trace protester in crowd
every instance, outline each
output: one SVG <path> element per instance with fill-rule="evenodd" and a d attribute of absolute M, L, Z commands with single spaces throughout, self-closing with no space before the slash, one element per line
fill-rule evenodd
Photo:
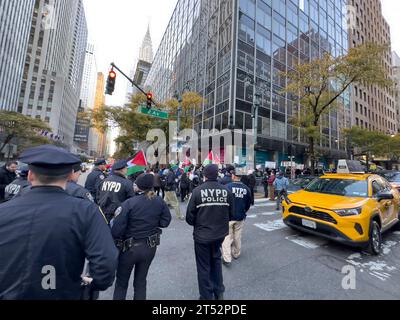
<path fill-rule="evenodd" d="M 4 167 L 0 168 L 0 203 L 4 202 L 5 200 L 5 191 L 6 187 L 14 181 L 17 177 L 16 171 L 17 169 L 18 163 L 15 161 L 11 161 L 7 163 Z"/>
<path fill-rule="evenodd" d="M 282 197 L 286 195 L 287 194 L 287 190 L 289 186 L 289 182 L 287 178 L 285 177 L 283 172 L 280 172 L 278 176 L 274 181 L 275 193 L 277 197 L 276 202 L 277 203 L 276 210 L 280 210 L 281 208 Z"/>
<path fill-rule="evenodd" d="M 275 173 L 276 172 L 272 171 L 268 179 L 269 200 L 274 201 L 275 199 L 275 190 L 274 183 L 276 178 Z"/>

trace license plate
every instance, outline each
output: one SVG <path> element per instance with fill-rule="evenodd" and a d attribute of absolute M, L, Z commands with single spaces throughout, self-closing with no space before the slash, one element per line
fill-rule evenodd
<path fill-rule="evenodd" d="M 317 225 L 316 222 L 304 219 L 302 219 L 302 225 L 309 228 L 313 229 L 317 229 Z"/>

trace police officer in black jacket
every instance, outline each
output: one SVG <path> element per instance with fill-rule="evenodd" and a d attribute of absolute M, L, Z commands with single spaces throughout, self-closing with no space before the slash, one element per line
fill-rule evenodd
<path fill-rule="evenodd" d="M 27 179 L 29 170 L 29 166 L 23 166 L 20 171 L 19 175 L 20 176 L 5 188 L 5 201 L 8 201 L 16 197 L 22 193 L 25 190 L 30 187 L 30 184 Z"/>
<path fill-rule="evenodd" d="M 232 178 L 232 174 L 235 169 L 232 165 L 228 165 L 226 168 L 226 171 L 224 176 L 221 181 L 221 184 L 226 185 L 227 185 L 233 182 Z"/>
<path fill-rule="evenodd" d="M 70 195 L 77 198 L 88 200 L 94 203 L 94 199 L 91 193 L 86 189 L 78 184 L 79 177 L 80 177 L 82 173 L 81 169 L 82 171 L 81 163 L 77 163 L 79 164 L 74 165 L 73 170 L 74 172 L 71 178 L 68 182 L 66 188 L 66 192 Z"/>
<path fill-rule="evenodd" d="M 135 195 L 132 181 L 126 178 L 127 170 L 127 160 L 116 161 L 112 168 L 112 174 L 101 183 L 97 195 L 97 200 L 99 205 L 104 213 L 106 217 L 108 222 L 110 222 L 114 216 L 116 209 L 121 206 L 122 203 Z"/>
<path fill-rule="evenodd" d="M 146 300 L 147 273 L 156 253 L 157 247 L 160 243 L 161 228 L 167 228 L 171 221 L 171 214 L 168 207 L 161 197 L 158 197 L 153 190 L 154 182 L 154 176 L 150 174 L 143 174 L 135 180 L 137 195 L 123 203 L 121 207 L 117 209 L 115 216 L 111 223 L 112 227 L 112 234 L 118 245 L 121 250 L 114 293 L 114 300 L 125 300 L 127 292 L 129 280 L 134 267 L 134 300 Z"/>
<path fill-rule="evenodd" d="M 37 147 L 26 151 L 22 154 L 20 160 L 30 165 L 28 179 L 32 185 L 31 190 L 18 198 L 0 205 L 0 299 L 15 300 L 77 300 L 81 298 L 81 275 L 86 257 L 89 262 L 93 288 L 104 291 L 113 284 L 117 263 L 118 253 L 104 217 L 96 205 L 88 201 L 71 197 L 65 192 L 66 184 L 72 173 L 72 167 L 81 160 L 64 149 L 49 145 Z"/>
<path fill-rule="evenodd" d="M 218 174 L 218 165 L 208 165 L 203 171 L 206 181 L 200 186 L 193 191 L 187 210 L 186 220 L 189 225 L 194 226 L 194 232 L 195 252 L 198 276 L 200 299 L 205 300 L 222 300 L 225 289 L 223 283 L 221 246 L 225 238 L 229 233 L 229 222 L 233 215 L 233 195 L 226 187 L 217 182 Z"/>
<path fill-rule="evenodd" d="M 104 173 L 105 172 L 107 163 L 105 159 L 100 159 L 95 162 L 95 168 L 88 176 L 85 185 L 85 189 L 87 189 L 91 194 L 95 201 L 96 203 L 97 201 L 96 196 L 100 185 L 101 183 L 106 177 Z"/>

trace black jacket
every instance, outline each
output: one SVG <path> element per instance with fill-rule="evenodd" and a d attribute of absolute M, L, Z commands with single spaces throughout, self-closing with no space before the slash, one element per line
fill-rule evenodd
<path fill-rule="evenodd" d="M 27 180 L 27 178 L 19 177 L 10 184 L 5 188 L 5 201 L 8 201 L 19 195 L 23 190 L 24 189 L 30 186 L 30 184 Z"/>
<path fill-rule="evenodd" d="M 121 206 L 122 203 L 135 195 L 132 181 L 128 180 L 124 176 L 114 173 L 109 177 L 102 181 L 99 187 L 99 190 L 96 197 L 98 205 L 100 206 L 109 222 L 111 221 L 117 208 Z"/>
<path fill-rule="evenodd" d="M 5 201 L 5 188 L 14 181 L 17 177 L 16 173 L 11 172 L 7 170 L 5 166 L 1 168 L 0 169 L 0 203 Z"/>
<path fill-rule="evenodd" d="M 184 173 L 181 178 L 180 184 L 180 188 L 183 189 L 189 189 L 191 181 L 190 180 L 188 177 L 187 173 Z"/>
<path fill-rule="evenodd" d="M 71 197 L 63 189 L 56 187 L 34 187 L 27 193 L 13 200 L 0 205 L 0 300 L 78 300 L 81 296 L 81 276 L 85 261 L 85 257 L 89 262 L 89 267 L 94 287 L 99 290 L 105 290 L 113 284 L 118 260 L 118 251 L 115 246 L 110 230 L 104 218 L 96 205 L 88 201 Z M 49 268 L 55 270 L 56 274 L 55 290 L 45 290 L 42 286 L 42 282 L 47 283 L 46 276 L 52 277 Z"/>
<path fill-rule="evenodd" d="M 90 192 L 86 189 L 78 184 L 74 182 L 68 182 L 66 188 L 66 192 L 70 195 L 76 198 L 78 198 L 88 200 L 92 202 L 94 202 L 94 199 Z"/>
<path fill-rule="evenodd" d="M 95 168 L 88 176 L 85 185 L 85 189 L 87 189 L 91 194 L 95 201 L 97 201 L 96 196 L 99 189 L 99 187 L 101 183 L 106 177 L 103 171 L 102 172 L 99 168 Z"/>
<path fill-rule="evenodd" d="M 165 191 L 176 191 L 176 183 L 175 179 L 176 179 L 175 173 L 171 170 L 170 170 L 166 178 L 166 182 Z"/>
<path fill-rule="evenodd" d="M 252 174 L 248 176 L 249 186 L 250 189 L 255 189 L 256 185 L 257 185 L 257 181 L 255 176 L 256 175 Z"/>
<path fill-rule="evenodd" d="M 160 228 L 167 228 L 171 221 L 171 214 L 169 209 L 165 202 L 159 197 L 149 200 L 144 194 L 140 194 L 124 202 L 120 208 L 116 211 L 115 216 L 116 216 L 112 221 L 112 234 L 115 239 L 124 240 L 132 238 L 135 240 L 141 240 L 158 233 L 161 234 Z"/>
<path fill-rule="evenodd" d="M 232 176 L 227 174 L 222 178 L 221 183 L 221 184 L 226 185 L 230 184 L 231 182 L 232 184 Z"/>
<path fill-rule="evenodd" d="M 193 191 L 192 196 L 189 202 L 186 216 L 186 220 L 189 225 L 194 226 L 194 241 L 201 243 L 209 243 L 223 239 L 229 234 L 229 222 L 233 217 L 233 206 L 234 202 L 232 193 L 227 188 L 216 181 L 207 181 Z"/>
<path fill-rule="evenodd" d="M 249 188 L 241 182 L 233 182 L 229 184 L 228 183 L 227 187 L 232 193 L 234 197 L 234 212 L 231 221 L 242 221 L 246 219 L 246 215 L 249 210 L 251 206 L 252 200 L 251 192 Z"/>

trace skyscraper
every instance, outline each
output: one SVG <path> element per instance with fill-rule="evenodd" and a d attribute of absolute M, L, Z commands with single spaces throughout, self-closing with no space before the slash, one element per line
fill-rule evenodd
<path fill-rule="evenodd" d="M 97 110 L 101 108 L 105 105 L 105 78 L 103 73 L 99 72 L 97 75 L 97 81 L 95 99 L 94 110 Z M 97 142 L 97 146 L 96 150 L 97 152 L 97 156 L 103 156 L 105 155 L 107 140 L 107 132 L 105 132 L 99 129 L 96 129 Z"/>
<path fill-rule="evenodd" d="M 400 80 L 400 59 L 399 55 L 395 52 L 394 53 L 393 51 L 392 56 L 392 57 L 393 79 L 395 83 L 395 90 L 394 94 L 396 110 L 397 124 L 398 128 L 398 132 L 400 132 Z"/>
<path fill-rule="evenodd" d="M 35 4 L 35 0 L 28 0 L 24 1 L 16 0 L 0 0 L 0 91 L 0 110 L 17 111 L 18 107 L 18 101 L 20 90 L 29 38 L 29 33 Z"/>
<path fill-rule="evenodd" d="M 147 79 L 147 77 L 151 68 L 152 63 L 153 59 L 153 49 L 151 36 L 150 31 L 150 25 L 148 28 L 139 51 L 139 57 L 135 66 L 135 70 L 131 71 L 131 76 L 137 85 L 138 85 L 145 90 L 144 85 Z M 126 97 L 126 103 L 129 103 L 131 96 L 136 94 L 139 92 L 136 87 L 133 87 L 129 82 Z"/>
<path fill-rule="evenodd" d="M 195 117 L 195 128 L 198 133 L 203 129 L 225 129 L 233 126 L 237 129 L 253 129 L 252 109 L 255 93 L 261 96 L 261 103 L 259 109 L 256 155 L 256 165 L 264 165 L 266 161 L 280 162 L 288 159 L 291 153 L 296 156 L 296 162 L 305 163 L 307 151 L 307 138 L 301 130 L 293 126 L 290 121 L 295 109 L 302 108 L 290 95 L 282 93 L 287 81 L 281 74 L 291 69 L 296 63 L 309 61 L 322 56 L 325 51 L 335 56 L 346 54 L 348 47 L 345 0 L 326 0 L 320 1 L 292 0 L 179 0 L 157 52 L 146 84 L 151 86 L 156 98 L 163 101 L 172 97 L 176 91 L 182 92 L 186 88 L 200 93 L 205 99 L 202 109 Z M 351 121 L 351 111 L 349 92 L 339 99 L 339 109 L 330 112 L 322 122 L 320 148 L 323 155 L 320 160 L 327 166 L 332 160 L 346 156 L 345 149 L 346 145 L 341 130 L 344 126 L 349 126 Z M 245 150 L 236 150 L 239 156 Z"/>
<path fill-rule="evenodd" d="M 48 122 L 54 134 L 68 147 L 72 147 L 75 128 L 75 123 L 79 102 L 87 41 L 87 30 L 86 19 L 82 0 L 35 0 L 35 7 L 32 21 L 19 102 L 18 111 L 28 115 Z"/>
<path fill-rule="evenodd" d="M 80 98 L 80 108 L 79 112 L 86 112 L 94 109 L 96 91 L 97 77 L 97 69 L 94 45 L 90 43 L 87 44 L 85 59 Z M 90 150 L 97 151 L 97 141 L 95 129 L 91 128 L 90 127 L 86 120 L 81 119 L 77 117 L 75 129 L 74 142 L 78 144 L 80 148 L 90 155 Z"/>
<path fill-rule="evenodd" d="M 153 49 L 151 36 L 150 31 L 150 26 L 148 26 L 146 34 L 144 38 L 141 46 L 139 50 L 139 60 L 146 61 L 144 62 L 152 63 L 154 55 L 153 53 Z"/>
<path fill-rule="evenodd" d="M 353 86 L 352 100 L 353 102 L 353 124 L 369 130 L 378 130 L 384 133 L 391 134 L 397 133 L 398 127 L 393 91 L 375 86 L 366 87 L 361 84 Z M 349 17 L 350 21 L 349 26 L 349 46 L 352 47 L 359 45 L 365 42 L 372 42 L 383 45 L 391 45 L 391 34 L 390 27 L 383 16 L 381 4 L 380 0 L 348 0 Z M 391 49 L 389 48 L 382 62 L 386 70 L 388 75 L 391 75 L 392 61 Z"/>

